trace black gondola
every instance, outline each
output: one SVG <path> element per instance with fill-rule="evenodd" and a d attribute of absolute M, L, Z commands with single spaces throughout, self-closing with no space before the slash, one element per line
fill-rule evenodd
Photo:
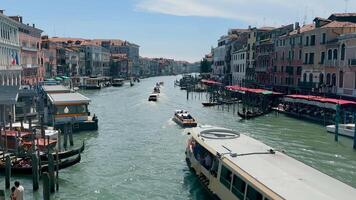
<path fill-rule="evenodd" d="M 221 105 L 221 103 L 217 102 L 203 102 L 202 105 L 206 107 L 216 106 L 217 105 Z"/>
<path fill-rule="evenodd" d="M 58 152 L 58 158 L 61 159 L 65 159 L 71 157 L 75 155 L 77 155 L 83 152 L 85 148 L 85 143 L 83 142 L 82 146 L 79 148 L 71 150 L 60 152 Z M 48 161 L 48 156 L 46 154 L 42 154 L 44 155 L 41 155 L 41 160 L 44 161 Z M 56 153 L 52 153 L 53 156 L 56 160 Z"/>
<path fill-rule="evenodd" d="M 74 165 L 80 162 L 81 158 L 80 154 L 74 158 L 70 158 L 60 161 L 59 162 L 58 169 L 60 170 Z M 32 174 L 32 166 L 28 166 L 24 167 L 11 167 L 11 173 L 14 174 Z M 42 173 L 43 172 L 47 172 L 48 170 L 48 164 L 42 164 L 40 169 Z M 0 168 L 0 172 L 3 173 L 5 172 L 5 166 L 1 165 Z M 54 166 L 56 169 L 56 161 L 54 161 Z"/>
<path fill-rule="evenodd" d="M 238 116 L 239 116 L 243 119 L 250 119 L 261 116 L 265 113 L 259 111 L 257 112 L 251 112 L 249 111 L 244 113 L 240 111 L 238 111 Z"/>

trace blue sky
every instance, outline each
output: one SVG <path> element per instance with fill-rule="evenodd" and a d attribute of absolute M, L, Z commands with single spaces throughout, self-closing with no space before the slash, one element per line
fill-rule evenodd
<path fill-rule="evenodd" d="M 356 9 L 356 0 L 350 0 L 346 3 L 342 0 L 298 0 L 297 6 L 294 0 L 1 0 L 1 9 L 5 9 L 5 15 L 22 15 L 25 23 L 35 24 L 50 36 L 78 37 L 87 38 L 116 38 L 131 41 L 141 46 L 140 51 L 141 56 L 156 57 L 164 57 L 192 61 L 198 61 L 207 53 L 221 35 L 225 34 L 229 28 L 245 28 L 249 25 L 256 26 L 277 26 L 297 21 L 310 23 L 314 16 L 326 17 L 333 12 L 344 12 L 345 8 L 351 11 Z"/>

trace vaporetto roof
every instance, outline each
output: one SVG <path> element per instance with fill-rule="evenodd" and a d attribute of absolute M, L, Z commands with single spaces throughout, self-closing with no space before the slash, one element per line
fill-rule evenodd
<path fill-rule="evenodd" d="M 79 93 L 56 93 L 52 94 L 48 94 L 48 96 L 52 104 L 57 105 L 76 104 L 88 104 L 91 100 L 83 95 Z"/>
<path fill-rule="evenodd" d="M 283 153 L 274 150 L 265 144 L 250 137 L 228 129 L 208 126 L 201 126 L 191 130 L 191 134 L 198 142 L 212 153 L 216 155 L 220 155 L 223 162 L 235 171 L 244 171 L 256 182 L 263 185 L 270 190 L 282 198 L 290 200 L 333 200 L 337 199 L 348 200 L 352 200 L 356 199 L 356 189 L 313 168 Z"/>

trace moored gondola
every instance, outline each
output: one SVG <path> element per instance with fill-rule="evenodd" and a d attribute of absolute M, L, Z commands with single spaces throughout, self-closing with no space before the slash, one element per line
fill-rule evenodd
<path fill-rule="evenodd" d="M 13 165 L 11 168 L 11 173 L 14 174 L 32 174 L 32 172 L 31 159 L 27 158 L 28 159 L 23 159 L 21 163 L 21 161 L 17 163 L 13 163 Z M 60 170 L 74 165 L 80 162 L 81 158 L 80 154 L 77 154 L 79 155 L 73 158 L 70 158 L 62 160 L 59 161 L 58 168 Z M 43 163 L 40 168 L 41 172 L 47 172 L 48 170 L 48 163 Z M 4 173 L 5 171 L 5 167 L 3 163 L 0 163 L 0 173 Z M 54 162 L 54 166 L 56 169 L 56 159 Z"/>
<path fill-rule="evenodd" d="M 69 151 L 58 152 L 58 158 L 60 159 L 64 159 L 80 154 L 84 151 L 85 147 L 85 144 L 83 140 L 82 146 L 76 149 L 68 150 Z M 47 154 L 42 154 L 41 156 L 41 160 L 44 161 L 48 161 L 48 157 Z M 55 152 L 51 154 L 54 156 L 55 160 L 57 155 Z"/>
<path fill-rule="evenodd" d="M 202 105 L 206 107 L 216 106 L 217 105 L 221 105 L 221 103 L 217 102 L 203 102 Z"/>
<path fill-rule="evenodd" d="M 244 112 L 238 111 L 239 118 L 240 117 L 243 119 L 250 119 L 258 117 L 263 115 L 264 113 L 260 111 L 254 112 L 249 112 L 251 111 Z"/>

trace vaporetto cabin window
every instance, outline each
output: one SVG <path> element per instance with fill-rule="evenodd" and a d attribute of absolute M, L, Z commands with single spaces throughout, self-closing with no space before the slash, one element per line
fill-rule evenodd
<path fill-rule="evenodd" d="M 231 182 L 232 172 L 223 165 L 222 166 L 220 176 L 220 182 L 230 190 Z"/>
<path fill-rule="evenodd" d="M 244 199 L 244 196 L 246 187 L 246 183 L 239 177 L 235 175 L 234 175 L 233 179 L 232 192 L 240 199 Z"/>
<path fill-rule="evenodd" d="M 263 195 L 256 190 L 252 187 L 249 185 L 248 185 L 246 197 L 246 200 L 263 200 Z"/>
<path fill-rule="evenodd" d="M 56 114 L 77 114 L 86 113 L 87 111 L 86 106 L 84 105 L 77 105 L 73 106 L 56 106 Z"/>

